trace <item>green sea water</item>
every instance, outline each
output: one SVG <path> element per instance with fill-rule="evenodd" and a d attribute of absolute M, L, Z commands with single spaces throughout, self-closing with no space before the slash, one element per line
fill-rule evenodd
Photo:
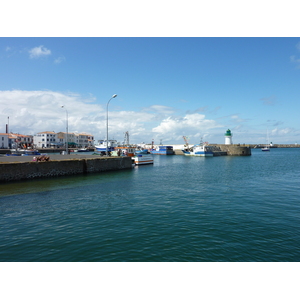
<path fill-rule="evenodd" d="M 17 262 L 33 261 L 62 262 L 173 262 L 267 262 L 291 262 L 300 261 L 300 198 L 299 193 L 300 149 L 272 149 L 268 153 L 254 148 L 250 157 L 187 157 L 179 155 L 167 156 L 154 155 L 154 165 L 139 166 L 130 170 L 8 183 L 0 185 L 0 261 Z"/>

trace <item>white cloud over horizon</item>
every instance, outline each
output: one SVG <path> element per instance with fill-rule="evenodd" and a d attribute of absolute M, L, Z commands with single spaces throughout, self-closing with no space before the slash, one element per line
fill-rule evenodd
<path fill-rule="evenodd" d="M 157 144 L 161 139 L 164 144 L 183 144 L 183 135 L 189 136 L 190 143 L 198 143 L 201 137 L 212 143 L 223 143 L 228 124 L 234 135 L 233 143 L 258 143 L 265 140 L 265 133 L 251 132 L 247 119 L 243 119 L 237 114 L 218 117 L 216 120 L 208 119 L 206 115 L 195 112 L 188 114 L 171 107 L 160 105 L 152 105 L 147 107 L 143 107 L 138 111 L 128 111 L 112 106 L 109 111 L 109 137 L 122 142 L 126 131 L 130 134 L 130 143 L 151 143 L 152 139 Z M 84 132 L 94 135 L 95 140 L 106 138 L 106 106 L 98 103 L 96 97 L 92 95 L 85 97 L 75 93 L 66 93 L 51 91 L 31 91 L 14 90 L 10 91 L 0 91 L 0 132 L 4 132 L 9 117 L 9 132 L 34 135 L 39 132 L 46 131 L 60 132 L 66 130 L 66 110 L 61 107 L 63 105 L 68 110 L 68 124 L 69 132 Z M 276 127 L 270 134 L 274 137 L 287 139 L 286 134 L 291 133 L 297 135 L 296 131 L 290 128 L 281 129 Z"/>
<path fill-rule="evenodd" d="M 1 102 L 0 105 L 0 114 L 2 122 L 2 132 L 5 132 L 5 125 L 9 119 L 9 130 L 12 132 L 32 135 L 42 131 L 53 131 L 57 132 L 66 130 L 66 119 L 68 114 L 68 122 L 69 132 L 84 132 L 92 134 L 98 139 L 106 137 L 106 108 L 96 102 L 95 97 L 84 98 L 77 94 L 71 93 L 64 93 L 49 91 L 28 91 L 15 90 L 11 91 L 0 91 Z M 173 117 L 175 110 L 171 107 L 159 105 L 152 106 L 143 108 L 139 111 L 109 110 L 109 136 L 122 141 L 125 132 L 129 131 L 132 142 L 139 143 L 143 141 L 150 143 L 153 139 L 157 141 L 160 139 L 170 142 L 176 140 L 180 143 L 182 143 L 181 137 L 188 132 L 190 136 L 199 136 L 199 128 L 208 131 L 213 128 L 221 127 L 215 121 L 205 119 L 205 115 L 196 113 L 178 117 Z M 60 106 L 64 105 L 65 109 Z"/>

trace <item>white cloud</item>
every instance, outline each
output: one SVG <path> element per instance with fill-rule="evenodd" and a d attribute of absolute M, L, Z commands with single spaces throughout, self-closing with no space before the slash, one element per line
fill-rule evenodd
<path fill-rule="evenodd" d="M 173 108 L 171 107 L 160 105 L 154 105 L 150 106 L 146 108 L 144 108 L 144 111 L 150 111 L 160 114 L 173 114 L 175 112 Z"/>
<path fill-rule="evenodd" d="M 9 118 L 9 130 L 14 133 L 33 134 L 43 131 L 53 131 L 58 132 L 66 130 L 66 111 L 60 107 L 64 105 L 68 111 L 68 118 L 69 132 L 85 132 L 94 135 L 96 140 L 106 138 L 106 103 L 97 103 L 96 97 L 90 94 L 86 97 L 73 93 L 64 93 L 49 91 L 31 91 L 13 90 L 11 91 L 0 91 L 0 127 L 0 132 L 5 132 L 5 124 Z M 129 132 L 131 143 L 150 143 L 153 139 L 157 144 L 162 139 L 164 144 L 184 144 L 182 136 L 188 136 L 190 143 L 198 143 L 201 137 L 211 143 L 224 143 L 224 132 L 229 128 L 234 131 L 235 143 L 257 143 L 257 133 L 261 132 L 261 128 L 257 131 L 249 128 L 248 119 L 240 119 L 238 114 L 230 115 L 219 118 L 226 127 L 212 119 L 208 119 L 206 115 L 200 113 L 184 114 L 180 116 L 178 111 L 171 107 L 160 105 L 154 105 L 137 111 L 116 110 L 116 106 L 111 106 L 109 112 L 109 137 L 114 138 L 122 143 L 125 131 Z M 289 140 L 291 135 L 296 136 L 296 131 L 290 128 L 277 127 L 272 133 L 274 137 L 272 141 L 282 143 Z M 241 127 L 239 124 L 243 124 L 243 132 Z M 234 128 L 228 125 L 233 124 Z"/>
<path fill-rule="evenodd" d="M 94 111 L 100 111 L 102 110 L 101 106 L 94 104 L 85 104 L 83 99 L 78 95 L 74 94 L 66 94 L 49 91 L 25 91 L 15 90 L 13 91 L 0 91 L 0 97 L 2 101 L 0 103 L 0 119 L 5 120 L 9 115 L 10 121 L 10 131 L 28 134 L 34 134 L 40 131 L 53 130 L 57 132 L 64 130 L 65 116 L 65 111 L 61 109 L 61 105 L 65 105 L 69 112 L 70 118 L 81 118 L 90 114 Z M 80 131 L 84 131 L 84 125 L 77 129 Z M 71 120 L 70 125 L 74 131 L 73 121 Z"/>
<path fill-rule="evenodd" d="M 84 98 L 79 95 L 70 93 L 62 93 L 50 91 L 28 91 L 14 90 L 12 91 L 0 91 L 0 119 L 5 121 L 9 115 L 10 131 L 17 133 L 30 134 L 35 134 L 41 131 L 65 131 L 66 127 L 66 111 L 60 107 L 64 105 L 68 112 L 68 120 L 69 132 L 86 132 L 94 135 L 95 139 L 106 138 L 106 111 L 105 104 L 101 105 L 95 102 L 95 97 L 91 95 L 88 99 Z M 152 139 L 156 140 L 161 139 L 174 142 L 182 139 L 182 135 L 188 135 L 192 137 L 197 137 L 214 128 L 221 127 L 215 121 L 206 119 L 204 115 L 195 113 L 187 115 L 183 117 L 174 117 L 166 116 L 166 114 L 170 114 L 175 111 L 170 107 L 158 105 L 154 105 L 149 108 L 139 111 L 109 111 L 109 137 L 113 137 L 119 141 L 123 141 L 125 131 L 129 131 L 131 143 L 138 143 L 142 142 L 151 143 Z"/>
<path fill-rule="evenodd" d="M 269 135 L 274 136 L 283 136 L 288 134 L 292 132 L 292 129 L 290 128 L 284 128 L 280 129 L 276 128 L 272 130 L 271 129 L 271 134 Z"/>
<path fill-rule="evenodd" d="M 234 115 L 233 115 L 230 117 L 231 119 L 234 123 L 238 123 L 245 122 L 245 120 L 239 117 L 240 116 L 236 114 Z M 239 124 L 238 126 L 240 126 Z"/>
<path fill-rule="evenodd" d="M 68 120 L 69 132 L 86 132 L 94 135 L 95 139 L 106 138 L 106 108 L 105 104 L 101 105 L 96 103 L 95 98 L 92 94 L 88 98 L 84 98 L 77 94 L 48 91 L 28 91 L 14 90 L 12 91 L 0 91 L 0 120 L 3 120 L 2 128 L 4 130 L 7 117 L 9 117 L 9 129 L 11 132 L 27 134 L 35 134 L 42 131 L 53 131 L 57 132 L 66 130 L 66 111 L 60 107 L 64 105 L 68 112 Z M 151 142 L 153 134 L 151 130 L 153 122 L 157 125 L 156 114 L 143 111 L 139 112 L 129 111 L 119 111 L 109 110 L 109 136 L 113 137 L 119 141 L 123 141 L 125 131 L 129 131 L 132 142 Z"/>
<path fill-rule="evenodd" d="M 205 118 L 205 115 L 196 113 L 192 114 L 188 114 L 183 117 L 169 117 L 165 119 L 156 127 L 152 129 L 152 131 L 162 138 L 167 138 L 167 140 L 181 140 L 183 135 L 188 135 L 191 139 L 195 139 L 200 137 L 206 135 L 206 133 L 211 131 L 216 128 L 223 127 L 213 120 L 209 120 Z"/>
<path fill-rule="evenodd" d="M 46 56 L 51 55 L 51 50 L 50 50 L 46 48 L 42 45 L 41 46 L 33 48 L 28 51 L 30 56 L 30 58 L 38 58 Z"/>
<path fill-rule="evenodd" d="M 290 61 L 298 66 L 296 67 L 299 68 L 300 68 L 300 60 L 298 57 L 297 59 L 295 55 L 291 56 L 290 57 Z"/>
<path fill-rule="evenodd" d="M 65 57 L 61 56 L 61 57 L 56 58 L 54 61 L 55 64 L 59 64 L 64 61 L 65 61 Z"/>

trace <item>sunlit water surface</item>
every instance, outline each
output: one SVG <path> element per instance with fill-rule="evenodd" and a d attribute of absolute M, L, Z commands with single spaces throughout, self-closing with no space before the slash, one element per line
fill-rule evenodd
<path fill-rule="evenodd" d="M 267 153 L 255 148 L 250 157 L 213 157 L 213 158 L 174 156 L 154 156 L 154 165 L 140 166 L 130 170 L 9 183 L 0 185 L 0 261 L 160 261 L 300 261 L 300 199 L 299 186 L 300 164 L 300 149 L 273 149 Z"/>

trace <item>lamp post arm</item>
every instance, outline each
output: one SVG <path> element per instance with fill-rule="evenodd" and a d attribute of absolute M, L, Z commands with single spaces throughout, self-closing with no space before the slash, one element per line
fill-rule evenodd
<path fill-rule="evenodd" d="M 108 106 L 110 102 L 113 98 L 117 97 L 117 95 L 115 94 L 108 100 L 107 104 L 106 113 L 106 130 L 107 128 L 106 135 L 106 156 L 108 156 Z"/>

